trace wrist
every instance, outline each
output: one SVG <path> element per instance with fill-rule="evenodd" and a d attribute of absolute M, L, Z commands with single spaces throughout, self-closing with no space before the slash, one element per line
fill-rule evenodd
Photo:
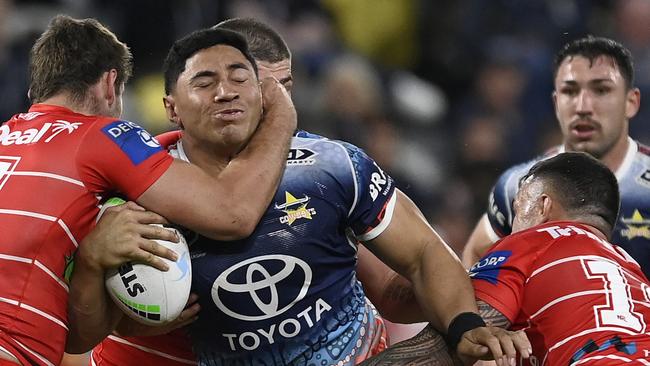
<path fill-rule="evenodd" d="M 100 274 L 104 274 L 104 269 L 98 259 L 94 254 L 94 252 L 90 246 L 86 244 L 86 246 L 83 242 L 80 246 L 75 258 L 75 271 L 81 270 L 85 272 L 90 272 Z"/>
<path fill-rule="evenodd" d="M 486 324 L 479 314 L 472 312 L 465 312 L 459 314 L 450 322 L 445 340 L 446 340 L 450 349 L 455 350 L 460 342 L 464 333 L 473 329 L 486 326 Z"/>

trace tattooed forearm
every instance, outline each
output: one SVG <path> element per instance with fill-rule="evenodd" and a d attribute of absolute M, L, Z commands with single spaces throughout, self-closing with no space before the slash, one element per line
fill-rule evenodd
<path fill-rule="evenodd" d="M 505 329 L 509 328 L 511 324 L 509 320 L 500 312 L 485 302 L 477 299 L 477 303 L 479 311 L 479 313 L 487 324 L 487 325 L 501 328 Z"/>
<path fill-rule="evenodd" d="M 398 365 L 421 366 L 454 366 L 463 364 L 456 357 L 452 357 L 445 342 L 442 337 L 433 327 L 429 325 L 415 337 L 401 342 L 389 348 L 385 351 L 374 357 L 361 363 L 362 366 L 387 365 L 397 366 Z"/>

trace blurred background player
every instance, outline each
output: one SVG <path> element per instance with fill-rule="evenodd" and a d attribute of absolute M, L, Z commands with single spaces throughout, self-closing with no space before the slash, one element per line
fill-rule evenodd
<path fill-rule="evenodd" d="M 510 233 L 513 216 L 512 204 L 518 187 L 518 180 L 535 162 L 563 151 L 584 151 L 599 159 L 614 172 L 619 182 L 621 194 L 621 211 L 613 231 L 612 241 L 623 248 L 638 261 L 647 276 L 650 272 L 650 236 L 647 231 L 650 214 L 650 150 L 628 136 L 629 120 L 636 115 L 640 105 L 640 91 L 634 85 L 634 71 L 631 53 L 616 41 L 607 38 L 587 37 L 568 42 L 557 54 L 555 62 L 553 101 L 563 137 L 563 144 L 549 151 L 546 155 L 529 162 L 515 166 L 507 171 L 499 178 L 490 195 L 488 210 L 476 226 L 464 250 L 463 261 L 466 267 L 473 265 L 498 238 Z"/>
<path fill-rule="evenodd" d="M 603 164 L 585 153 L 566 152 L 536 163 L 521 179 L 514 205 L 513 233 L 499 241 L 470 271 L 481 314 L 489 323 L 506 328 L 525 330 L 532 344 L 533 355 L 527 360 L 518 361 L 520 365 L 647 365 L 650 352 L 650 337 L 647 333 L 647 323 L 650 319 L 650 301 L 647 294 L 650 283 L 637 263 L 624 250 L 608 241 L 615 225 L 620 202 L 616 176 Z M 429 364 L 431 356 L 444 352 L 446 347 L 439 336 L 429 327 L 413 339 L 406 341 L 370 360 L 367 365 L 407 365 Z"/>
<path fill-rule="evenodd" d="M 445 329 L 464 308 L 471 313 L 471 302 L 467 304 L 463 290 L 464 274 L 446 246 L 422 219 L 415 206 L 393 186 L 392 180 L 362 152 L 353 146 L 329 140 L 297 137 L 293 149 L 302 154 L 289 158 L 287 174 L 272 206 L 252 237 L 244 241 L 247 250 L 228 249 L 215 251 L 205 238 L 198 237 L 193 245 L 194 291 L 198 292 L 202 310 L 200 323 L 191 324 L 194 346 L 201 362 L 220 364 L 274 362 L 285 364 L 310 361 L 313 357 L 352 365 L 381 348 L 381 325 L 374 321 L 374 313 L 354 275 L 356 248 L 345 236 L 352 235 L 374 248 L 398 268 L 421 268 L 405 272 L 415 284 L 416 292 L 436 326 Z M 215 175 L 245 143 L 254 127 L 254 120 L 241 125 L 238 131 L 215 131 L 203 122 L 199 111 L 210 111 L 204 105 L 212 100 L 236 108 L 241 103 L 252 103 L 249 83 L 255 78 L 253 70 L 241 66 L 241 45 L 228 39 L 240 39 L 237 33 L 217 29 L 196 32 L 174 44 L 166 62 L 167 95 L 165 103 L 170 119 L 183 128 L 184 134 L 174 153 L 212 168 Z M 496 341 L 488 329 L 457 321 L 451 329 L 459 335 L 459 352 L 485 355 L 488 350 L 477 345 Z M 98 358 L 104 362 L 123 362 L 116 358 L 110 361 L 101 348 Z M 266 273 L 267 281 L 243 273 Z M 356 172 L 331 163 L 350 160 L 348 167 Z M 492 343 L 494 354 L 500 357 L 501 347 Z M 402 241 L 399 250 L 394 246 L 398 237 L 412 240 Z M 218 151 L 222 156 L 206 155 L 205 151 Z M 269 300 L 264 290 L 269 286 L 273 288 Z M 252 290 L 250 280 L 259 284 L 260 288 Z M 198 103 L 201 94 L 207 102 Z M 247 289 L 243 293 L 236 289 L 242 286 Z M 126 353 L 121 357 L 133 357 L 133 353 Z"/>
<path fill-rule="evenodd" d="M 289 98 L 273 83 L 268 83 L 269 103 L 275 102 L 282 111 L 269 105 L 269 124 L 257 138 L 257 146 L 242 160 L 243 168 L 254 168 L 270 174 L 270 178 L 260 190 L 259 180 L 239 177 L 235 169 L 230 177 L 218 180 L 210 177 L 195 166 L 170 158 L 151 136 L 136 124 L 118 119 L 122 111 L 122 92 L 131 70 L 130 51 L 111 32 L 94 19 L 78 20 L 58 15 L 33 46 L 30 61 L 30 96 L 34 104 L 27 113 L 18 114 L 1 126 L 2 188 L 0 192 L 0 223 L 4 229 L 0 273 L 0 359 L 21 364 L 59 364 L 65 348 L 73 353 L 87 350 L 103 338 L 93 338 L 95 329 L 111 325 L 107 319 L 112 307 L 105 300 L 104 269 L 116 267 L 127 260 L 138 260 L 161 268 L 165 266 L 157 255 L 173 259 L 173 253 L 146 238 L 177 239 L 164 230 L 142 226 L 140 231 L 132 232 L 132 240 L 105 247 L 87 246 L 82 240 L 93 226 L 101 196 L 110 192 L 120 192 L 141 204 L 213 237 L 234 238 L 247 235 L 259 217 L 255 211 L 268 201 L 281 173 L 287 149 L 280 141 L 286 141 L 295 127 L 295 119 Z M 141 206 L 130 204 L 116 211 L 122 223 L 166 223 L 161 216 L 144 212 Z M 242 213 L 217 212 L 217 208 L 234 198 L 233 193 L 241 200 L 234 208 L 244 205 Z M 191 178 L 193 192 L 176 190 L 181 172 Z M 72 260 L 79 247 L 74 277 L 70 278 Z M 204 196 L 197 200 L 196 192 Z M 85 57 L 78 57 L 82 49 Z"/>

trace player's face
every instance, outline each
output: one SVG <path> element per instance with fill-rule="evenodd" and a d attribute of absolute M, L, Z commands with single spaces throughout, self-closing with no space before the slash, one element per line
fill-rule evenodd
<path fill-rule="evenodd" d="M 526 181 L 523 182 L 518 191 L 513 204 L 514 220 L 513 218 L 512 232 L 514 233 L 543 223 L 545 219 L 543 215 L 543 183 L 533 177 L 529 177 Z"/>
<path fill-rule="evenodd" d="M 172 96 L 174 102 L 166 108 L 172 108 L 176 116 L 176 121 L 184 130 L 184 138 L 191 141 L 211 144 L 211 147 L 219 147 L 237 151 L 245 146 L 258 124 L 262 110 L 262 102 L 260 86 L 251 64 L 240 51 L 233 47 L 225 45 L 218 45 L 199 51 L 187 60 L 185 69 L 179 77 Z"/>
<path fill-rule="evenodd" d="M 556 115 L 560 125 L 566 150 L 588 152 L 597 158 L 601 158 L 613 149 L 618 144 L 624 144 L 628 134 L 628 120 L 634 116 L 638 109 L 639 95 L 637 89 L 627 90 L 625 80 L 613 59 L 603 55 L 590 62 L 587 58 L 580 56 L 573 56 L 565 59 L 560 65 L 554 83 L 555 90 L 553 94 Z"/>
<path fill-rule="evenodd" d="M 267 77 L 275 77 L 285 88 L 290 94 L 292 89 L 293 84 L 293 80 L 291 70 L 291 59 L 285 59 L 278 62 L 274 63 L 263 61 L 257 61 L 257 65 L 260 79 L 263 79 Z"/>

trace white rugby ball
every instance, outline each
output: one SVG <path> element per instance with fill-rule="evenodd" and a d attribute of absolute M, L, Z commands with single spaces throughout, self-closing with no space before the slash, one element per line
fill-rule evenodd
<path fill-rule="evenodd" d="M 175 231 L 180 239 L 178 243 L 159 240 L 155 241 L 160 244 L 175 251 L 179 259 L 175 262 L 163 259 L 169 267 L 168 271 L 164 272 L 145 264 L 128 262 L 116 269 L 107 271 L 105 283 L 108 292 L 116 304 L 129 316 L 139 322 L 149 325 L 163 325 L 177 318 L 185 307 L 189 297 L 192 279 L 190 255 L 188 246 L 184 237 L 178 230 L 170 228 L 166 229 Z"/>

